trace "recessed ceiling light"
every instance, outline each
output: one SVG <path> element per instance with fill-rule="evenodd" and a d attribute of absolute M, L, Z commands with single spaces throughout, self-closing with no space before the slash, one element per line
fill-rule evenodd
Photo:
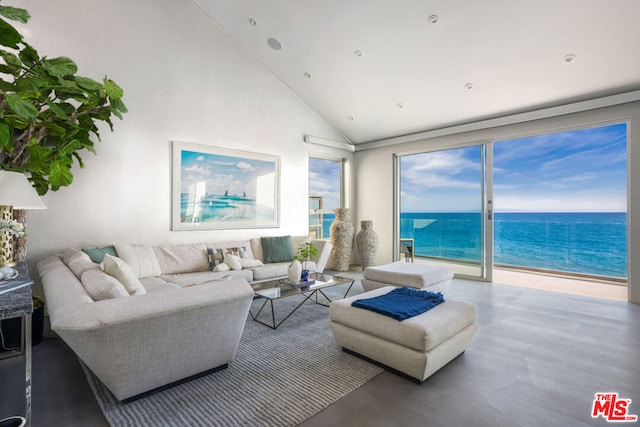
<path fill-rule="evenodd" d="M 576 58 L 576 55 L 574 54 L 566 54 L 563 59 L 565 63 L 569 63 L 573 62 Z"/>
<path fill-rule="evenodd" d="M 306 78 L 311 78 L 311 74 L 309 72 L 305 72 L 304 75 Z"/>
<path fill-rule="evenodd" d="M 428 22 L 432 24 L 434 24 L 438 22 L 439 18 L 439 16 L 434 14 L 428 17 Z"/>
<path fill-rule="evenodd" d="M 269 38 L 267 42 L 270 47 L 274 50 L 278 51 L 282 49 L 282 45 L 277 39 L 273 38 Z"/>
<path fill-rule="evenodd" d="M 249 18 L 249 21 L 250 25 L 255 26 L 257 25 L 257 21 L 253 18 Z"/>
<path fill-rule="evenodd" d="M 355 52 L 354 50 L 354 54 L 356 57 L 360 57 L 362 56 L 362 52 L 360 50 L 356 50 Z"/>
<path fill-rule="evenodd" d="M 473 84 L 471 83 L 466 83 L 464 86 L 465 89 L 469 90 L 473 89 Z"/>

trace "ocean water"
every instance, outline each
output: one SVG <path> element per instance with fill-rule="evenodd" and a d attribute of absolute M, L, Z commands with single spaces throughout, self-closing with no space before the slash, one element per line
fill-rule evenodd
<path fill-rule="evenodd" d="M 494 217 L 494 263 L 613 277 L 627 277 L 626 213 L 496 213 Z M 481 217 L 479 213 L 413 213 L 401 215 L 401 236 L 414 238 L 416 255 L 420 255 L 476 261 L 480 261 L 480 237 Z"/>
<path fill-rule="evenodd" d="M 507 265 L 622 278 L 627 278 L 627 234 L 626 213 L 494 213 L 494 263 Z M 402 213 L 401 218 L 401 238 L 414 238 L 415 254 L 423 256 L 481 262 L 481 215 L 477 213 Z M 329 227 L 335 216 L 327 214 L 323 219 L 324 236 L 329 237 Z"/>

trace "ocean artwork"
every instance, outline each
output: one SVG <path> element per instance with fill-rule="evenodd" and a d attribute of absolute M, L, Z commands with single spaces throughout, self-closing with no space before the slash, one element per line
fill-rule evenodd
<path fill-rule="evenodd" d="M 279 224 L 278 199 L 279 177 L 279 157 L 183 143 L 174 143 L 174 205 L 173 230 L 248 228 L 277 227 Z M 175 201 L 175 194 L 179 194 L 179 200 Z"/>

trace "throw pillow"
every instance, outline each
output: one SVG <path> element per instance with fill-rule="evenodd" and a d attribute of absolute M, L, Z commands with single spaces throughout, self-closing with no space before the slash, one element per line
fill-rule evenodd
<path fill-rule="evenodd" d="M 98 269 L 100 268 L 99 264 L 94 263 L 87 254 L 77 249 L 67 249 L 63 254 L 62 259 L 64 263 L 71 269 L 78 279 L 81 279 L 82 274 L 86 271 L 92 269 Z"/>
<path fill-rule="evenodd" d="M 267 263 L 288 262 L 292 260 L 294 255 L 291 238 L 291 236 L 279 236 L 277 237 L 262 237 L 261 242 L 263 250 L 264 262 Z"/>
<path fill-rule="evenodd" d="M 224 261 L 224 254 L 222 249 L 217 249 L 207 248 L 208 257 L 209 261 L 209 269 L 213 271 L 215 267 L 223 263 Z"/>
<path fill-rule="evenodd" d="M 242 267 L 242 268 L 246 268 L 257 267 L 263 266 L 263 264 L 260 260 L 254 259 L 250 259 L 240 258 L 239 261 Z"/>
<path fill-rule="evenodd" d="M 231 270 L 231 266 L 230 268 L 229 265 L 223 262 L 223 263 L 216 265 L 216 267 L 211 271 L 216 272 L 223 272 Z"/>
<path fill-rule="evenodd" d="M 227 254 L 231 254 L 240 258 L 248 258 L 246 247 L 242 246 L 244 247 L 230 247 L 226 248 L 226 252 Z"/>
<path fill-rule="evenodd" d="M 145 289 L 135 273 L 131 267 L 121 259 L 107 254 L 104 260 L 104 271 L 108 274 L 116 278 L 126 289 L 130 295 L 138 295 L 146 293 Z"/>
<path fill-rule="evenodd" d="M 117 254 L 114 246 L 107 246 L 100 248 L 95 247 L 87 248 L 82 248 L 81 250 L 88 255 L 93 262 L 99 264 L 103 262 L 105 254 L 108 254 L 112 256 L 117 256 Z"/>
<path fill-rule="evenodd" d="M 230 254 L 226 254 L 225 256 L 224 263 L 228 265 L 231 269 L 236 270 L 240 270 L 242 269 L 242 265 L 240 263 L 240 258 L 234 255 Z"/>
<path fill-rule="evenodd" d="M 83 286 L 91 298 L 95 301 L 99 301 L 123 297 L 129 297 L 130 295 L 124 286 L 114 277 L 109 275 L 103 271 L 98 269 L 86 270 L 82 275 L 81 280 Z"/>

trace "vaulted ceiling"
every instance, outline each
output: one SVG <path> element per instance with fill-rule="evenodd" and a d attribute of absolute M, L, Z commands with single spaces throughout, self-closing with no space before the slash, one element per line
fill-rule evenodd
<path fill-rule="evenodd" d="M 523 112 L 640 89 L 640 0 L 275 0 L 192 0 L 240 46 L 245 49 L 354 144 L 368 142 Z"/>

